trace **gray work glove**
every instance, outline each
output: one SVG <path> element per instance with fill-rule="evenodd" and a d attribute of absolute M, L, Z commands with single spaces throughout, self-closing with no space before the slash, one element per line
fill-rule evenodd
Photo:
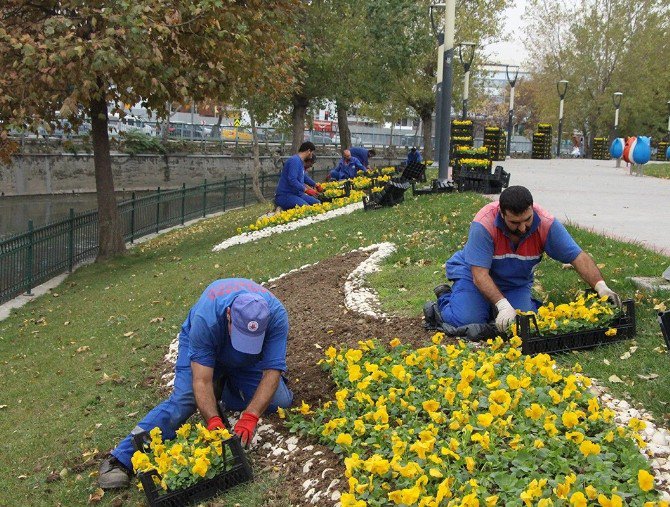
<path fill-rule="evenodd" d="M 597 282 L 594 288 L 600 297 L 606 296 L 611 303 L 620 308 L 622 305 L 620 297 L 617 293 L 611 290 L 603 280 Z"/>
<path fill-rule="evenodd" d="M 495 322 L 497 327 L 499 331 L 505 333 L 511 324 L 515 322 L 516 316 L 516 311 L 506 298 L 504 298 L 499 301 L 495 305 L 498 311 Z"/>

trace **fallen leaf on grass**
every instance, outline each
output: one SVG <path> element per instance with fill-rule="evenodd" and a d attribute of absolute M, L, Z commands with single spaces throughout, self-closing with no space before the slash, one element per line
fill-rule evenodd
<path fill-rule="evenodd" d="M 654 347 L 653 351 L 663 354 L 664 354 L 668 351 L 667 350 L 665 346 L 659 346 L 655 348 Z"/>
<path fill-rule="evenodd" d="M 626 352 L 620 356 L 620 359 L 625 360 L 629 359 L 631 357 L 631 353 L 628 351 Z"/>
<path fill-rule="evenodd" d="M 609 366 L 611 364 L 609 360 L 607 359 L 603 359 L 603 363 Z"/>
<path fill-rule="evenodd" d="M 4 409 L 7 408 L 7 405 L 0 405 L 0 409 Z"/>
<path fill-rule="evenodd" d="M 665 312 L 667 309 L 666 305 L 662 302 L 654 306 L 654 309 L 660 312 Z"/>
<path fill-rule="evenodd" d="M 611 375 L 608 380 L 613 383 L 623 383 L 623 379 L 622 381 L 617 375 Z"/>
<path fill-rule="evenodd" d="M 155 317 L 150 320 L 150 323 L 159 323 L 164 321 L 166 319 L 163 317 Z"/>
<path fill-rule="evenodd" d="M 652 380 L 658 378 L 659 376 L 658 374 L 654 374 L 644 375 L 638 374 L 637 376 L 642 379 L 645 380 Z"/>
<path fill-rule="evenodd" d="M 104 495 L 104 490 L 100 489 L 102 488 L 97 488 L 94 492 L 90 494 L 89 498 L 88 503 L 95 503 L 100 502 Z"/>
<path fill-rule="evenodd" d="M 82 346 L 76 349 L 76 353 L 81 353 L 86 351 L 90 351 L 90 346 Z"/>
<path fill-rule="evenodd" d="M 135 334 L 134 331 L 131 331 L 124 333 L 123 337 L 130 337 L 134 335 Z"/>
<path fill-rule="evenodd" d="M 139 411 L 134 411 L 136 412 L 132 412 L 128 414 L 127 413 L 127 417 L 134 417 L 138 415 Z"/>
<path fill-rule="evenodd" d="M 602 263 L 598 263 L 597 266 L 599 269 L 603 269 L 606 265 L 607 264 Z"/>

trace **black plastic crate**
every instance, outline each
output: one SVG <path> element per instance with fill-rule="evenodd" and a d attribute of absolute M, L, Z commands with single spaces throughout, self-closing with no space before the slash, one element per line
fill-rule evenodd
<path fill-rule="evenodd" d="M 411 181 L 400 178 L 394 178 L 387 182 L 382 190 L 363 197 L 364 210 L 366 211 L 383 207 L 389 207 L 394 206 L 404 201 L 404 193 L 412 185 Z"/>
<path fill-rule="evenodd" d="M 451 193 L 457 189 L 451 181 L 441 181 L 437 179 L 433 179 L 430 187 L 420 188 L 416 188 L 415 183 L 412 183 L 412 189 L 413 195 L 422 195 L 442 193 Z"/>
<path fill-rule="evenodd" d="M 141 472 L 137 474 L 141 483 L 150 507 L 179 507 L 199 503 L 215 496 L 233 487 L 253 479 L 253 472 L 242 447 L 238 436 L 234 435 L 229 439 L 222 442 L 222 453 L 225 461 L 224 470 L 211 479 L 204 479 L 193 485 L 180 490 L 166 492 L 158 485 L 154 483 L 153 477 L 160 475 L 154 470 L 147 472 Z M 148 432 L 143 432 L 134 436 L 135 448 L 144 448 L 148 438 Z"/>
<path fill-rule="evenodd" d="M 542 336 L 539 331 L 535 315 L 516 315 L 517 333 L 522 341 L 522 353 L 527 354 L 548 353 L 546 354 L 567 352 L 575 350 L 587 349 L 602 345 L 634 338 L 636 331 L 636 324 L 634 300 L 627 300 L 622 302 L 622 314 L 614 320 L 609 327 L 597 328 L 562 334 Z M 606 336 L 605 332 L 610 328 L 617 328 L 617 334 L 613 336 Z M 532 327 L 535 327 L 534 333 Z"/>
<path fill-rule="evenodd" d="M 401 178 L 405 180 L 412 181 L 417 181 L 426 182 L 426 166 L 424 163 L 416 162 L 411 162 L 405 166 L 402 172 Z"/>
<path fill-rule="evenodd" d="M 667 347 L 670 352 L 670 310 L 658 314 L 658 319 L 661 330 Z"/>

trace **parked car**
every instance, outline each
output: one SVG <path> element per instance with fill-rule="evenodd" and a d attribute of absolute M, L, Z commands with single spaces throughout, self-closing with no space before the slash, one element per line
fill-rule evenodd
<path fill-rule="evenodd" d="M 116 136 L 124 132 L 137 131 L 145 134 L 151 136 L 155 135 L 155 131 L 153 127 L 141 119 L 131 115 L 127 115 L 122 118 L 120 118 L 118 114 L 109 115 L 109 131 L 111 136 Z"/>
<path fill-rule="evenodd" d="M 312 132 L 306 131 L 304 137 L 304 141 L 310 141 L 317 145 L 322 144 L 320 145 L 327 144 L 334 144 L 335 142 L 331 136 L 327 133 L 323 132 L 318 132 L 314 131 Z"/>
<path fill-rule="evenodd" d="M 250 130 L 246 128 L 225 126 L 221 128 L 221 136 L 223 140 L 230 141 L 242 141 L 249 142 L 253 140 L 253 136 Z"/>

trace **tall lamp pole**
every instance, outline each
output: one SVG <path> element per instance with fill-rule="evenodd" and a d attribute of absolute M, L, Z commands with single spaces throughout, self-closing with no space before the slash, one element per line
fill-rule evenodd
<path fill-rule="evenodd" d="M 619 112 L 620 106 L 622 100 L 623 92 L 613 92 L 613 103 L 615 108 L 614 131 L 614 137 L 617 138 L 618 136 Z"/>
<path fill-rule="evenodd" d="M 670 138 L 670 101 L 667 102 L 668 108 L 668 134 Z M 669 140 L 670 142 L 670 139 Z"/>
<path fill-rule="evenodd" d="M 469 84 L 470 70 L 474 57 L 476 44 L 472 42 L 463 42 L 459 44 L 459 58 L 464 68 L 463 100 L 463 105 L 462 120 L 467 118 L 468 101 L 469 97 Z M 464 59 L 463 51 L 464 47 L 466 55 Z"/>
<path fill-rule="evenodd" d="M 510 157 L 511 149 L 511 143 L 512 129 L 513 115 L 514 105 L 515 87 L 516 81 L 518 77 L 519 67 L 507 65 L 506 68 L 506 76 L 508 81 L 510 85 L 510 98 L 508 118 L 507 145 L 506 155 Z M 510 67 L 515 70 L 513 78 L 510 75 Z"/>
<path fill-rule="evenodd" d="M 564 99 L 567 92 L 568 84 L 568 80 L 561 80 L 557 82 L 557 89 L 560 101 L 559 110 L 558 135 L 557 145 L 556 152 L 556 157 L 560 159 L 560 150 L 562 139 L 563 111 L 564 113 Z"/>
<path fill-rule="evenodd" d="M 456 0 L 446 0 L 445 4 L 444 33 L 444 50 L 442 82 L 441 120 L 443 124 L 440 130 L 439 163 L 438 180 L 441 182 L 446 182 L 448 178 L 449 164 L 449 152 L 451 128 L 452 87 L 453 71 L 454 43 Z"/>
<path fill-rule="evenodd" d="M 615 108 L 614 131 L 614 139 L 618 138 L 619 109 L 622 100 L 623 92 L 613 92 L 613 103 Z M 616 165 L 617 169 L 621 164 L 621 158 L 617 158 Z"/>
<path fill-rule="evenodd" d="M 430 18 L 433 31 L 436 35 L 438 44 L 438 55 L 436 79 L 436 103 L 435 126 L 434 130 L 435 146 L 434 145 L 435 154 L 440 154 L 440 136 L 442 120 L 441 112 L 443 68 L 444 52 L 444 32 L 439 30 L 439 27 L 435 23 L 433 15 L 433 9 L 446 6 L 442 3 L 430 4 Z"/>

